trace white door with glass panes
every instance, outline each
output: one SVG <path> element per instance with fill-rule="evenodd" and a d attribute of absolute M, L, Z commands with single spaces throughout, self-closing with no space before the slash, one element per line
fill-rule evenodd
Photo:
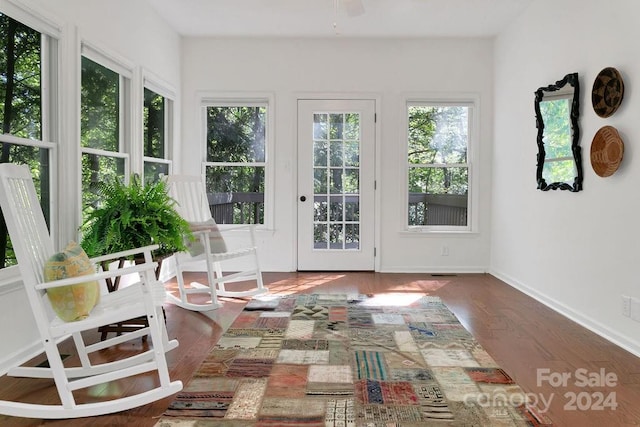
<path fill-rule="evenodd" d="M 374 270 L 374 206 L 375 186 L 374 177 L 375 155 L 375 100 L 298 100 L 298 270 Z"/>

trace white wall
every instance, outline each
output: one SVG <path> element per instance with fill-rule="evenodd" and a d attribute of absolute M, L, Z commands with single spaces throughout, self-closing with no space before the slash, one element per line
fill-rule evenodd
<path fill-rule="evenodd" d="M 266 270 L 287 271 L 296 270 L 295 240 L 296 236 L 296 98 L 301 94 L 350 94 L 354 97 L 378 97 L 381 101 L 378 109 L 381 134 L 379 138 L 378 159 L 379 237 L 380 271 L 485 271 L 488 265 L 489 242 L 490 174 L 492 123 L 492 84 L 493 80 L 492 41 L 473 39 L 393 40 L 314 39 L 216 39 L 186 38 L 182 45 L 183 153 L 181 165 L 184 170 L 199 170 L 202 161 L 201 118 L 197 97 L 198 91 L 271 92 L 275 99 L 275 220 L 273 229 L 259 233 L 262 265 Z M 474 166 L 481 188 L 478 233 L 470 235 L 451 234 L 430 236 L 402 233 L 404 224 L 403 211 L 404 179 L 401 119 L 404 109 L 402 98 L 406 93 L 474 93 L 480 98 L 480 163 Z M 448 257 L 440 256 L 441 245 L 448 245 L 450 252 Z"/>
<path fill-rule="evenodd" d="M 635 353 L 640 355 L 640 324 L 621 315 L 621 294 L 640 297 L 640 283 L 636 268 L 640 259 L 637 240 L 640 236 L 638 183 L 640 176 L 636 155 L 640 129 L 637 124 L 640 111 L 635 85 L 640 69 L 637 41 L 640 37 L 640 4 L 634 0 L 603 2 L 599 0 L 536 0 L 525 13 L 497 38 L 495 49 L 495 138 L 493 165 L 492 244 L 491 269 L 493 273 Z M 584 190 L 577 193 L 536 190 L 536 133 L 533 105 L 535 89 L 553 83 L 570 72 L 578 72 L 581 86 L 581 145 L 583 149 Z M 619 170 L 612 177 L 600 178 L 594 173 L 589 158 L 591 140 L 598 129 L 605 125 L 616 126 L 625 142 L 625 155 Z M 598 71 L 609 66 L 615 67 L 622 73 L 626 87 L 625 98 L 621 107 L 611 118 L 603 119 L 596 115 L 591 105 L 591 88 Z"/>
<path fill-rule="evenodd" d="M 144 69 L 173 87 L 178 95 L 180 87 L 180 67 L 179 63 L 180 37 L 143 0 L 111 0 L 107 1 L 91 0 L 0 0 L 0 12 L 15 11 L 15 5 L 29 10 L 61 30 L 60 51 L 60 72 L 63 86 L 61 92 L 61 118 L 62 124 L 59 172 L 60 178 L 79 176 L 78 165 L 68 153 L 76 153 L 79 146 L 78 135 L 72 128 L 79 125 L 70 115 L 78 113 L 74 98 L 79 92 L 79 75 L 76 69 L 79 58 L 73 54 L 79 52 L 79 43 L 84 41 L 124 60 L 137 69 L 134 78 L 140 79 Z M 0 374 L 10 364 L 27 356 L 37 349 L 34 345 L 37 339 L 35 325 L 15 268 L 0 270 L 0 326 Z M 73 204 L 74 199 L 68 186 L 60 190 L 58 202 L 61 211 L 59 231 L 66 240 L 75 237 L 78 225 Z M 179 132 L 179 116 L 175 126 Z M 142 83 L 136 82 L 140 88 Z"/>
<path fill-rule="evenodd" d="M 69 24 L 77 27 L 81 38 L 112 52 L 133 64 L 149 69 L 178 90 L 180 86 L 180 65 L 178 61 L 180 46 L 180 37 L 149 5 L 146 1 L 140 0 L 20 0 L 20 2 L 42 12 L 61 24 Z"/>

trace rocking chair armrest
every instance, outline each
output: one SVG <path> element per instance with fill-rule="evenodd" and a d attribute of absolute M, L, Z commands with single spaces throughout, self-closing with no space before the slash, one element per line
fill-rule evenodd
<path fill-rule="evenodd" d="M 157 262 L 139 264 L 107 271 L 97 272 L 93 274 L 61 279 L 53 281 L 41 283 L 36 285 L 35 288 L 39 290 L 71 285 L 90 281 L 122 276 L 127 274 L 138 273 L 149 270 L 155 275 L 155 270 L 157 266 Z"/>
<path fill-rule="evenodd" d="M 223 237 L 227 233 L 231 233 L 237 231 L 248 231 L 250 246 L 255 246 L 256 238 L 256 234 L 255 232 L 256 228 L 255 224 L 246 224 L 242 225 L 237 225 L 218 229 Z"/>
<path fill-rule="evenodd" d="M 150 255 L 153 250 L 159 249 L 159 245 L 149 245 L 143 247 L 127 250 L 105 255 L 100 256 L 90 259 L 90 261 L 97 264 L 106 261 L 112 260 L 116 260 L 122 258 L 126 258 L 137 254 L 144 253 L 148 252 Z"/>

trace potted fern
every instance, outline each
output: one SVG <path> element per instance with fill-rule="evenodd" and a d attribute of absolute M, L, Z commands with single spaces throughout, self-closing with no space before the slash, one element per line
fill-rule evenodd
<path fill-rule="evenodd" d="M 86 253 L 91 257 L 102 255 L 154 244 L 160 245 L 154 253 L 155 258 L 161 259 L 174 253 L 186 250 L 184 238 L 191 235 L 188 224 L 174 209 L 175 201 L 168 195 L 166 181 L 160 180 L 144 184 L 138 174 L 133 174 L 128 185 L 116 178 L 106 182 L 101 182 L 99 189 L 100 205 L 89 213 L 85 222 L 81 228 L 83 236 L 81 244 Z"/>

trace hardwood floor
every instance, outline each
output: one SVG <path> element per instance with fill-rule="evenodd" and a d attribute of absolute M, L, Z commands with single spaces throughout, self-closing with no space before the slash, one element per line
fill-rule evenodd
<path fill-rule="evenodd" d="M 490 275 L 470 275 L 434 276 L 427 274 L 337 273 L 264 273 L 265 283 L 272 293 L 283 294 L 300 293 L 354 293 L 377 294 L 390 292 L 417 293 L 439 296 L 505 371 L 534 399 L 538 399 L 540 410 L 550 401 L 547 416 L 558 426 L 625 426 L 640 425 L 640 359 L 549 309 Z M 170 337 L 178 337 L 181 346 L 167 354 L 172 377 L 186 383 L 205 356 L 243 307 L 243 300 L 223 299 L 223 307 L 205 314 L 190 312 L 171 305 L 166 305 L 167 325 Z M 147 406 L 107 416 L 69 420 L 39 420 L 0 416 L 0 426 L 23 427 L 44 425 L 54 427 L 153 426 L 170 402 L 169 398 Z M 55 389 L 49 380 L 18 379 L 0 376 L 0 398 L 51 404 L 57 403 Z M 133 381 L 118 381 L 100 390 L 90 389 L 78 399 L 94 401 L 106 396 L 120 396 L 140 390 L 153 379 L 142 376 Z M 147 345 L 138 340 L 111 352 L 109 356 L 137 351 Z M 562 375 L 570 375 L 565 385 L 553 383 Z M 86 339 L 99 340 L 98 332 Z M 608 379 L 609 386 L 600 386 L 603 379 Z M 612 403 L 617 403 L 615 410 L 610 407 Z M 596 410 L 599 403 L 605 409 Z"/>

